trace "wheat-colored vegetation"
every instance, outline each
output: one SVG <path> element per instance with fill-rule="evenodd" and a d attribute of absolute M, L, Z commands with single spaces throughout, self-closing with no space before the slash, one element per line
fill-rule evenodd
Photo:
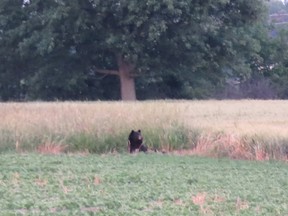
<path fill-rule="evenodd" d="M 234 158 L 257 159 L 261 160 L 272 159 L 285 159 L 288 152 L 288 101 L 275 100 L 271 101 L 251 100 L 210 101 L 156 101 L 134 102 L 42 102 L 20 103 L 0 103 L 0 150 L 11 150 L 24 151 L 35 150 L 47 152 L 56 150 L 63 151 L 84 151 L 100 153 L 113 151 L 122 152 L 126 151 L 128 134 L 133 129 L 142 129 L 147 146 L 169 151 L 174 150 L 182 150 L 181 153 L 188 153 L 215 156 L 226 156 Z"/>

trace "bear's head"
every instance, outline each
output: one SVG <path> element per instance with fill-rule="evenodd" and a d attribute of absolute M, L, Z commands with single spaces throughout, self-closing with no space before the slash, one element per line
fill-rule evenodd
<path fill-rule="evenodd" d="M 129 136 L 129 141 L 131 142 L 135 142 L 139 143 L 140 142 L 142 143 L 143 139 L 140 128 L 138 131 L 136 131 L 132 130 Z"/>

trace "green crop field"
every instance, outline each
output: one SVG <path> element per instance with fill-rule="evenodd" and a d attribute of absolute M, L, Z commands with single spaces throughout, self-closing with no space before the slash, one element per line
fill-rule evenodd
<path fill-rule="evenodd" d="M 0 215 L 109 215 L 225 215 L 288 215 L 288 172 L 287 165 L 282 162 L 241 161 L 225 159 L 211 159 L 194 156 L 182 156 L 155 154 L 157 153 L 131 155 L 125 154 L 91 155 L 70 154 L 58 155 L 25 154 L 5 153 L 0 156 Z"/>
<path fill-rule="evenodd" d="M 163 101 L 125 102 L 42 102 L 20 103 L 0 103 L 0 215 L 138 215 L 284 215 L 288 215 L 288 171 L 287 167 L 288 149 L 288 101 L 269 101 L 245 100 L 239 101 Z M 167 153 L 127 154 L 127 139 L 131 129 L 142 129 L 145 143 L 149 148 L 156 148 Z"/>

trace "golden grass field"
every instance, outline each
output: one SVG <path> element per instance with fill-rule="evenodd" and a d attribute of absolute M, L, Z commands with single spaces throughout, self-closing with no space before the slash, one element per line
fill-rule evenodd
<path fill-rule="evenodd" d="M 72 134 L 79 133 L 93 134 L 93 136 L 98 137 L 102 135 L 112 135 L 120 132 L 127 135 L 133 129 L 142 129 L 143 133 L 147 130 L 152 130 L 155 128 L 161 129 L 165 136 L 169 136 L 169 128 L 179 125 L 183 125 L 187 130 L 198 130 L 203 134 L 222 133 L 239 137 L 248 136 L 253 136 L 269 138 L 269 140 L 278 139 L 288 139 L 288 101 L 282 100 L 217 100 L 197 101 L 175 100 L 163 100 L 159 101 L 127 102 L 54 102 L 0 103 L 0 142 L 4 143 L 6 139 L 14 140 L 16 146 L 21 144 L 21 140 L 26 140 L 30 137 L 42 137 L 42 142 L 57 139 L 57 136 L 62 137 L 57 140 L 64 139 Z"/>
<path fill-rule="evenodd" d="M 169 127 L 175 121 L 183 123 L 189 127 L 194 128 L 199 128 L 214 131 L 224 131 L 228 133 L 245 134 L 262 134 L 276 136 L 288 136 L 288 101 L 280 100 L 225 100 L 221 101 L 211 100 L 206 101 L 156 101 L 134 102 L 42 102 L 20 103 L 4 103 L 0 104 L 0 129 L 9 129 L 14 130 L 16 134 L 27 133 L 36 133 L 43 130 L 51 132 L 64 133 L 69 133 L 77 131 L 95 131 L 101 133 L 106 133 L 126 127 L 128 131 L 131 129 L 145 128 L 151 126 Z"/>

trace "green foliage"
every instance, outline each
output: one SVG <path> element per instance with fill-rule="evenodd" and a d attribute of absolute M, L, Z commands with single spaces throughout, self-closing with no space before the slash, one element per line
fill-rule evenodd
<path fill-rule="evenodd" d="M 269 12 L 269 14 L 282 13 L 284 12 L 282 11 L 286 12 L 288 11 L 287 4 L 285 4 L 287 3 L 283 4 L 283 1 L 277 0 L 271 0 L 266 4 L 268 4 Z"/>
<path fill-rule="evenodd" d="M 185 152 L 187 150 L 196 154 L 220 158 L 224 158 L 258 160 L 287 160 L 288 152 L 287 138 L 259 134 L 251 135 L 247 135 L 234 139 L 232 135 L 221 132 L 208 133 L 203 129 L 196 128 L 190 129 L 180 124 L 176 123 L 166 128 L 149 127 L 142 128 L 144 140 L 144 144 L 148 146 L 149 150 L 153 150 L 169 152 L 180 150 Z M 53 153 L 53 147 L 60 146 L 60 152 L 73 153 L 82 152 L 86 152 L 98 154 L 115 153 L 128 153 L 128 136 L 127 131 L 121 131 L 110 133 L 100 134 L 84 132 L 78 132 L 70 135 L 45 133 L 20 137 L 16 137 L 13 132 L 3 129 L 0 133 L 0 153 L 11 152 L 31 152 L 40 151 L 43 146 L 51 147 L 50 153 Z M 261 158 L 256 154 L 261 153 Z M 49 153 L 49 148 L 47 152 Z"/>
<path fill-rule="evenodd" d="M 160 74 L 166 84 L 170 87 L 168 72 L 180 80 L 185 80 L 183 89 L 179 88 L 176 95 L 171 95 L 172 90 L 163 91 L 166 97 L 178 97 L 193 98 L 195 94 L 202 94 L 207 97 L 207 93 L 194 93 L 193 82 L 194 74 L 200 74 L 211 83 L 218 83 L 224 69 L 228 68 L 244 77 L 250 73 L 249 58 L 259 51 L 258 43 L 247 30 L 253 28 L 255 23 L 262 19 L 265 8 L 263 0 L 232 0 L 202 1 L 192 0 L 131 1 L 125 0 L 117 1 L 113 0 L 99 1 L 100 0 L 82 1 L 75 0 L 67 1 L 58 1 L 50 0 L 44 2 L 40 0 L 30 1 L 23 5 L 23 1 L 9 1 L 5 0 L 1 3 L 0 20 L 0 48 L 1 58 L 5 58 L 7 50 L 7 56 L 24 64 L 23 77 L 16 77 L 16 87 L 19 99 L 20 92 L 29 98 L 60 99 L 73 99 L 96 98 L 107 97 L 102 91 L 107 89 L 94 79 L 97 68 L 109 70 L 117 70 L 117 57 L 121 57 L 135 67 L 134 74 L 139 75 L 148 74 L 153 77 Z M 12 67 L 13 60 L 1 69 L 0 74 L 15 74 L 19 73 L 19 68 Z M 11 99 L 13 94 L 8 94 L 12 84 L 0 84 L 5 94 L 1 97 Z M 25 84 L 25 92 L 21 87 L 21 79 Z M 94 89 L 86 83 L 94 82 Z M 8 79 L 10 75 L 6 75 L 3 80 Z"/>
<path fill-rule="evenodd" d="M 99 154 L 111 152 L 115 151 L 120 152 L 127 152 L 127 144 L 128 136 L 127 134 L 119 133 L 113 134 L 107 135 L 109 134 L 105 134 L 98 136 L 96 136 L 92 134 L 84 133 L 77 133 L 72 135 L 68 138 L 66 142 L 69 143 L 68 149 L 66 150 L 74 152 L 81 151 L 88 151 L 91 153 L 95 153 Z"/>
<path fill-rule="evenodd" d="M 22 137 L 17 139 L 12 131 L 2 130 L 0 133 L 0 152 L 13 151 L 29 151 L 29 152 L 37 150 L 41 145 L 48 144 L 57 144 L 61 146 L 65 146 L 65 152 L 83 152 L 87 151 L 91 153 L 102 154 L 102 153 L 117 152 L 122 153 L 127 151 L 129 133 L 127 131 L 119 130 L 112 133 L 106 133 L 100 134 L 96 132 L 76 132 L 68 135 L 57 133 L 40 133 Z M 149 128 L 145 127 L 141 128 L 143 132 L 144 142 L 150 149 L 164 150 L 188 149 L 191 142 L 189 135 L 190 135 L 190 131 L 181 124 L 176 123 L 166 128 L 162 128 L 150 126 Z M 15 146 L 18 141 L 20 143 L 18 147 Z M 195 142 L 195 137 L 191 137 L 193 138 L 192 142 Z"/>
<path fill-rule="evenodd" d="M 75 155 L 46 156 L 33 154 L 2 154 L 0 160 L 0 181 L 3 186 L 0 190 L 2 197 L 0 203 L 0 215 L 124 215 L 202 215 L 207 213 L 214 215 L 287 215 L 288 196 L 287 191 L 287 165 L 280 163 L 267 163 L 221 160 L 193 157 L 185 157 L 154 154 L 140 154 L 136 156 L 124 155 L 85 156 Z"/>
<path fill-rule="evenodd" d="M 0 152 L 4 152 L 8 151 L 15 150 L 15 145 L 17 141 L 15 135 L 15 133 L 12 133 L 14 132 L 9 130 L 3 129 L 0 132 L 0 144 L 1 142 L 0 148 Z"/>
<path fill-rule="evenodd" d="M 143 134 L 145 139 L 144 141 L 147 146 L 152 149 L 165 150 L 167 151 L 179 149 L 185 149 L 189 148 L 190 139 L 189 138 L 189 130 L 182 125 L 180 125 L 176 123 L 176 124 L 171 125 L 171 127 L 165 129 L 163 128 L 158 128 L 150 127 L 152 128 L 147 128 Z"/>
<path fill-rule="evenodd" d="M 278 89 L 280 99 L 281 98 L 287 98 L 288 96 L 288 91 L 287 87 L 288 79 L 288 75 L 287 71 L 288 67 L 288 63 L 287 58 L 288 54 L 287 50 L 288 46 L 287 44 L 288 40 L 288 30 L 286 29 L 278 29 L 278 34 L 276 38 L 275 37 L 274 42 L 271 46 L 275 45 L 274 46 L 273 53 L 272 52 L 275 61 L 273 62 L 276 62 L 273 69 L 273 73 L 269 74 L 277 89 Z"/>

